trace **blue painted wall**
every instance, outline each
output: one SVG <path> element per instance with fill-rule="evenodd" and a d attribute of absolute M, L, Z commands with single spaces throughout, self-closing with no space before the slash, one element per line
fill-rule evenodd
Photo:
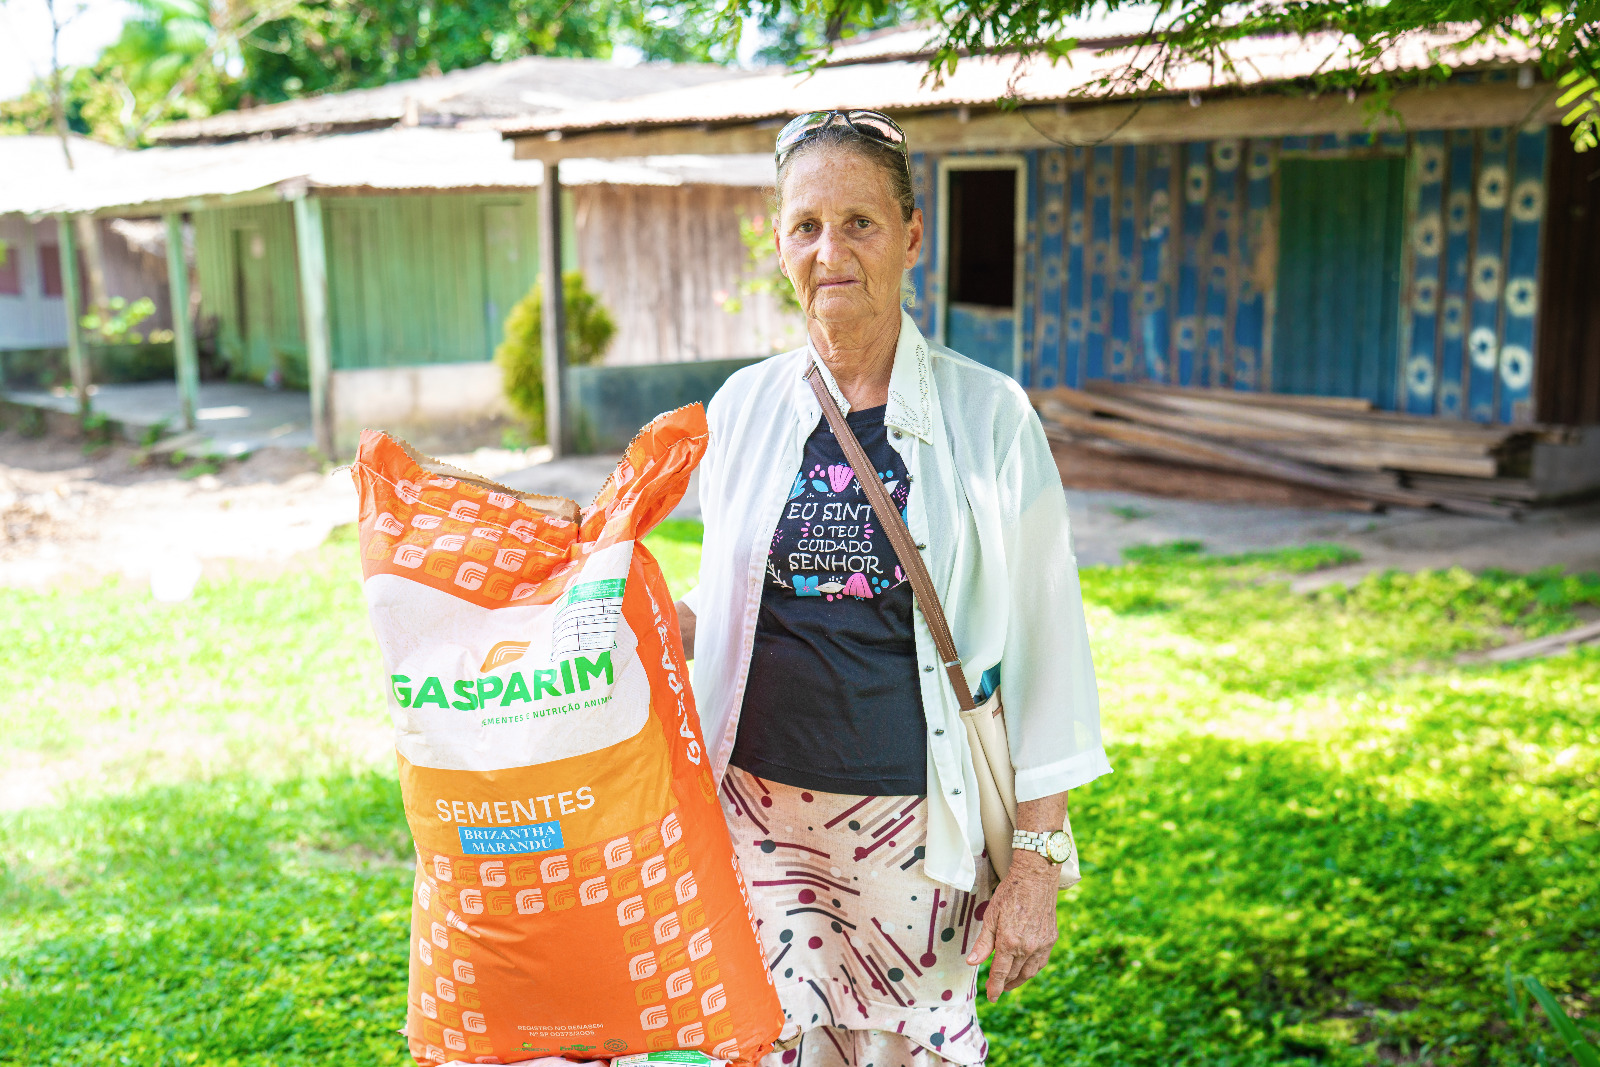
<path fill-rule="evenodd" d="M 1279 270 L 1279 170 L 1282 159 L 1390 155 L 1406 159 L 1405 247 L 1392 360 L 1396 381 L 1366 390 L 1379 405 L 1418 414 L 1507 423 L 1530 420 L 1548 129 L 1540 128 L 1205 140 L 1176 144 L 1048 148 L 1026 152 L 1028 216 L 1021 380 L 1029 386 L 1076 385 L 1098 378 L 1255 390 L 1274 388 L 1274 308 Z M 925 252 L 912 277 L 919 299 L 912 313 L 931 336 L 938 299 L 935 202 L 940 156 L 914 155 L 912 178 L 927 220 Z"/>

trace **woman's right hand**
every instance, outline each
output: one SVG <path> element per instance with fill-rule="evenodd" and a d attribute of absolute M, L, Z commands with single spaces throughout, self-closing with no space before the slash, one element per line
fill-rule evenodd
<path fill-rule="evenodd" d="M 696 616 L 683 600 L 675 602 L 675 607 L 678 615 L 680 635 L 686 661 L 694 659 L 694 646 L 696 627 Z"/>

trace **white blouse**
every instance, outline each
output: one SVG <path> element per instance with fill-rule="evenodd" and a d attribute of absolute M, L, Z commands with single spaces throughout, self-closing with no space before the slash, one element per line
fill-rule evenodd
<path fill-rule="evenodd" d="M 1077 787 L 1111 771 L 1102 745 L 1097 694 L 1064 492 L 1039 420 L 1013 379 L 925 339 L 909 316 L 903 314 L 884 418 L 891 444 L 904 458 L 912 487 L 905 518 L 938 589 L 971 685 L 998 663 L 1018 800 L 1036 799 Z M 714 774 L 720 783 L 734 747 L 754 641 L 769 547 L 809 437 L 823 415 L 803 375 L 815 355 L 809 345 L 741 370 L 730 377 L 709 404 L 710 448 L 700 468 L 700 497 L 705 529 L 699 585 L 685 599 L 697 618 L 693 684 Z M 972 890 L 983 842 L 976 780 L 957 706 L 920 609 L 913 620 L 928 744 L 929 831 L 924 864 L 928 876 L 959 889 Z M 850 410 L 825 364 L 816 361 L 841 410 Z"/>

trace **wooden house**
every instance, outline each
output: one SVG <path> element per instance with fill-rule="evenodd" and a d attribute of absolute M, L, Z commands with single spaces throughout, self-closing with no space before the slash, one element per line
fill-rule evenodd
<path fill-rule="evenodd" d="M 145 233 L 101 219 L 94 224 L 93 243 L 98 248 L 99 258 L 90 264 L 85 249 L 70 257 L 62 252 L 78 243 L 71 234 L 64 245 L 59 220 L 8 210 L 0 199 L 0 382 L 9 374 L 15 385 L 50 385 L 64 368 L 67 339 L 66 290 L 70 282 L 86 292 L 91 265 L 98 271 L 106 297 L 120 297 L 130 302 L 149 298 L 157 311 L 139 325 L 143 333 L 171 328 L 163 245 L 151 246 Z M 56 136 L 0 136 L 0 173 L 6 176 L 7 191 L 24 196 L 56 187 L 73 172 Z M 112 165 L 129 153 L 74 135 L 68 142 L 75 166 L 91 170 Z M 77 273 L 70 278 L 65 265 L 76 258 Z"/>
<path fill-rule="evenodd" d="M 693 158 L 610 160 L 569 168 L 567 192 L 542 198 L 543 165 L 513 160 L 511 148 L 485 123 L 591 100 L 728 79 L 738 72 L 698 65 L 620 67 L 599 61 L 532 57 L 505 64 L 175 124 L 156 133 L 160 145 L 68 184 L 42 211 L 112 218 L 165 217 L 174 233 L 188 225 L 194 247 L 199 336 L 232 378 L 309 390 L 319 443 L 330 453 L 348 453 L 363 426 L 383 426 L 435 447 L 497 438 L 506 410 L 493 357 L 508 310 L 531 289 L 553 247 L 567 269 L 581 269 L 620 324 L 611 359 L 619 364 L 762 356 L 791 341 L 796 328 L 771 301 L 752 301 L 737 315 L 718 310 L 717 291 L 735 288 L 746 264 L 738 220 L 764 210 L 762 160 Z M 678 287 L 642 315 L 634 298 L 641 278 Z M 605 218 L 604 240 L 591 239 L 592 221 Z M 699 267 L 679 272 L 685 249 Z"/>
<path fill-rule="evenodd" d="M 928 224 L 912 313 L 926 333 L 1037 388 L 1105 381 L 1363 398 L 1381 410 L 1492 424 L 1600 422 L 1600 162 L 1575 154 L 1555 108 L 1555 92 L 1520 45 L 1481 43 L 1458 49 L 1450 32 L 1415 35 L 1384 59 L 1389 69 L 1426 68 L 1435 51 L 1451 75 L 1442 82 L 1399 88 L 1385 106 L 1356 94 L 1316 94 L 1310 77 L 1349 47 L 1333 36 L 1251 39 L 1232 49 L 1238 73 L 1225 81 L 1198 64 L 1166 71 L 1162 87 L 1131 93 L 1114 87 L 1137 47 L 1129 38 L 1084 41 L 1066 61 L 968 56 L 939 86 L 927 82 L 926 31 L 898 31 L 842 49 L 816 74 L 776 74 L 743 81 L 737 94 L 694 88 L 592 105 L 505 126 L 520 158 L 551 162 L 670 152 L 770 153 L 776 130 L 789 115 L 820 109 L 863 107 L 888 111 L 908 132 L 918 203 Z"/>

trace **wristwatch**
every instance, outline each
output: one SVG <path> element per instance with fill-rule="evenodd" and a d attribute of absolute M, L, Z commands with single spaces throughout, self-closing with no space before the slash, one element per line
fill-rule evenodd
<path fill-rule="evenodd" d="M 1019 830 L 1014 831 L 1012 845 L 1013 849 L 1025 849 L 1041 854 L 1051 865 L 1060 865 L 1072 858 L 1074 848 L 1072 836 L 1063 829 L 1048 833 Z"/>

